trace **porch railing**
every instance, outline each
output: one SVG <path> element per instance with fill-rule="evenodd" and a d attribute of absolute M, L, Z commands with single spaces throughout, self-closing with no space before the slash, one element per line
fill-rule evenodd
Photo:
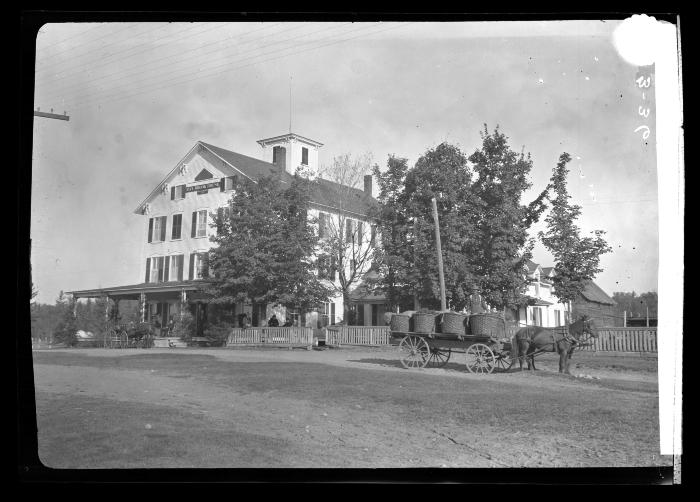
<path fill-rule="evenodd" d="M 311 328 L 301 327 L 253 327 L 249 328 L 233 328 L 229 334 L 226 346 L 251 345 L 276 345 L 293 347 L 294 346 L 305 346 L 310 349 L 313 344 L 313 331 Z"/>
<path fill-rule="evenodd" d="M 391 345 L 391 340 L 390 331 L 388 326 L 339 326 L 335 327 L 326 327 L 326 345 L 355 345 L 374 346 Z"/>

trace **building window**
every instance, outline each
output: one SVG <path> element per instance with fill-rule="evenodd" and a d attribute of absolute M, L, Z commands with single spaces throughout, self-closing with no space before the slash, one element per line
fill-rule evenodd
<path fill-rule="evenodd" d="M 555 317 L 555 324 L 556 326 L 560 326 L 562 325 L 561 320 L 561 311 L 557 310 L 554 311 Z"/>
<path fill-rule="evenodd" d="M 539 307 L 534 307 L 533 310 L 533 315 L 534 319 L 533 320 L 533 324 L 536 326 L 542 326 L 542 309 Z"/>
<path fill-rule="evenodd" d="M 347 217 L 346 222 L 346 242 L 352 242 L 353 238 L 353 220 Z"/>
<path fill-rule="evenodd" d="M 325 238 L 329 236 L 328 226 L 329 224 L 329 215 L 320 211 L 319 216 L 319 238 Z"/>
<path fill-rule="evenodd" d="M 376 225 L 371 225 L 371 229 L 370 244 L 371 247 L 375 247 L 376 245 L 376 232 L 377 230 Z"/>
<path fill-rule="evenodd" d="M 335 302 L 324 302 L 324 311 L 323 316 L 327 322 L 323 326 L 330 324 L 331 325 L 335 324 Z"/>
<path fill-rule="evenodd" d="M 147 259 L 146 270 L 146 283 L 154 283 L 163 282 L 164 278 L 164 257 L 152 257 Z"/>
<path fill-rule="evenodd" d="M 236 184 L 237 180 L 237 176 L 229 176 L 227 177 L 221 178 L 220 184 L 220 188 L 222 192 L 225 191 L 229 191 L 233 190 Z"/>
<path fill-rule="evenodd" d="M 207 209 L 202 209 L 192 213 L 192 226 L 191 237 L 205 237 L 207 234 Z"/>
<path fill-rule="evenodd" d="M 182 214 L 173 214 L 173 219 L 171 237 L 172 240 L 176 240 L 181 239 L 182 218 Z"/>
<path fill-rule="evenodd" d="M 362 221 L 358 221 L 356 225 L 356 233 L 357 237 L 356 240 L 358 245 L 362 245 L 363 239 L 363 223 Z"/>
<path fill-rule="evenodd" d="M 161 242 L 165 241 L 166 237 L 166 227 L 167 217 L 163 216 L 159 217 L 150 218 L 149 221 L 148 242 Z"/>
<path fill-rule="evenodd" d="M 304 147 L 302 147 L 302 159 L 301 164 L 305 166 L 308 166 L 308 148 Z"/>
<path fill-rule="evenodd" d="M 171 200 L 176 200 L 183 199 L 185 198 L 186 190 L 186 185 L 182 184 L 183 185 L 179 185 L 171 187 Z"/>
<path fill-rule="evenodd" d="M 181 255 L 173 255 L 169 257 L 170 263 L 169 272 L 167 280 L 172 281 L 183 281 L 183 273 L 184 255 L 180 254 Z"/>
<path fill-rule="evenodd" d="M 208 254 L 205 252 L 197 252 L 190 255 L 190 274 L 189 276 L 191 280 L 195 279 L 194 280 L 206 278 L 208 275 Z"/>

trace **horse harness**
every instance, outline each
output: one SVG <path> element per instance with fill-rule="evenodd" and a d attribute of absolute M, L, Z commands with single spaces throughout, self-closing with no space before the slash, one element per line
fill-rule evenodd
<path fill-rule="evenodd" d="M 570 334 L 568 326 L 562 326 L 554 328 L 544 328 L 545 331 L 549 332 L 552 340 L 551 343 L 553 347 L 553 351 L 556 352 L 556 348 L 559 341 L 557 339 L 557 335 L 561 335 L 561 340 L 568 342 L 572 345 L 572 349 L 578 345 L 579 345 L 579 341 L 574 337 Z M 532 343 L 534 339 L 533 335 L 534 327 L 528 325 L 527 333 L 527 337 L 528 341 Z M 542 352 L 541 348 L 538 352 Z"/>

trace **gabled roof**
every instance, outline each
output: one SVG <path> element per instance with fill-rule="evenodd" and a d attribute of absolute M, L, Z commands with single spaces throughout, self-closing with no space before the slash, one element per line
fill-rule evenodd
<path fill-rule="evenodd" d="M 372 197 L 362 190 L 350 187 L 320 178 L 319 177 L 313 185 L 311 197 L 311 202 L 324 207 L 340 210 L 358 215 L 367 215 L 371 209 L 378 205 L 377 201 Z"/>
<path fill-rule="evenodd" d="M 554 267 L 542 267 L 541 269 L 542 275 L 546 276 L 546 277 L 550 276 L 550 275 L 554 269 Z"/>
<path fill-rule="evenodd" d="M 278 166 L 274 164 L 208 144 L 200 141 L 199 143 L 208 149 L 227 163 L 242 172 L 248 177 L 255 180 L 265 176 L 281 176 L 284 181 L 288 181 L 292 176 Z M 230 169 L 230 175 L 238 174 L 228 166 L 224 166 L 222 170 Z"/>
<path fill-rule="evenodd" d="M 319 142 L 294 133 L 290 133 L 273 137 L 261 139 L 256 142 L 262 146 L 271 143 L 276 143 L 292 139 L 308 144 L 312 146 L 319 147 L 323 146 L 323 144 Z"/>
<path fill-rule="evenodd" d="M 589 281 L 586 285 L 584 289 L 581 294 L 586 300 L 602 304 L 612 305 L 616 304 L 613 299 L 609 296 L 596 284 L 592 281 Z"/>
<path fill-rule="evenodd" d="M 525 264 L 526 264 L 527 269 L 528 273 L 532 274 L 536 271 L 539 266 L 540 265 L 528 259 Z"/>
<path fill-rule="evenodd" d="M 340 210 L 360 216 L 367 215 L 371 208 L 377 205 L 376 200 L 362 190 L 346 186 L 327 180 L 319 178 L 314 184 L 310 195 L 312 203 L 323 209 Z M 201 146 L 223 161 L 221 165 L 216 166 L 225 176 L 233 176 L 241 173 L 245 176 L 254 181 L 266 176 L 272 176 L 284 183 L 291 183 L 293 176 L 277 165 L 203 142 L 199 140 L 190 152 Z M 174 175 L 177 166 L 166 177 L 149 195 L 138 207 L 134 212 L 140 215 L 140 209 L 153 195 L 159 191 L 161 186 Z"/>

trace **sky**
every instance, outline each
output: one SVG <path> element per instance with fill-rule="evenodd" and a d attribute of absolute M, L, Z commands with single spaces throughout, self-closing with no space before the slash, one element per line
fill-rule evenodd
<path fill-rule="evenodd" d="M 500 127 L 513 150 L 532 154 L 531 188 L 523 202 L 533 199 L 545 187 L 561 153 L 570 153 L 568 186 L 572 202 L 583 207 L 578 223 L 583 233 L 601 229 L 613 251 L 603 256 L 596 282 L 610 295 L 617 291 L 656 292 L 658 279 L 659 228 L 653 92 L 638 87 L 639 67 L 622 58 L 613 39 L 620 21 L 312 23 L 308 22 L 222 23 L 83 23 L 43 25 L 36 39 L 35 108 L 70 116 L 69 121 L 35 117 L 33 132 L 31 226 L 33 279 L 40 303 L 53 303 L 60 292 L 138 283 L 143 221 L 134 209 L 199 140 L 253 157 L 263 155 L 256 140 L 286 133 L 292 131 L 323 143 L 319 156 L 322 166 L 338 155 L 370 153 L 382 169 L 389 154 L 408 158 L 411 165 L 427 150 L 445 141 L 458 145 L 468 155 L 480 147 L 482 129 Z M 538 243 L 533 261 L 552 267 L 552 256 Z M 638 128 L 646 124 L 652 131 L 646 141 Z M 651 109 L 648 118 L 639 114 L 640 107 Z M 545 229 L 541 222 L 532 232 Z"/>

